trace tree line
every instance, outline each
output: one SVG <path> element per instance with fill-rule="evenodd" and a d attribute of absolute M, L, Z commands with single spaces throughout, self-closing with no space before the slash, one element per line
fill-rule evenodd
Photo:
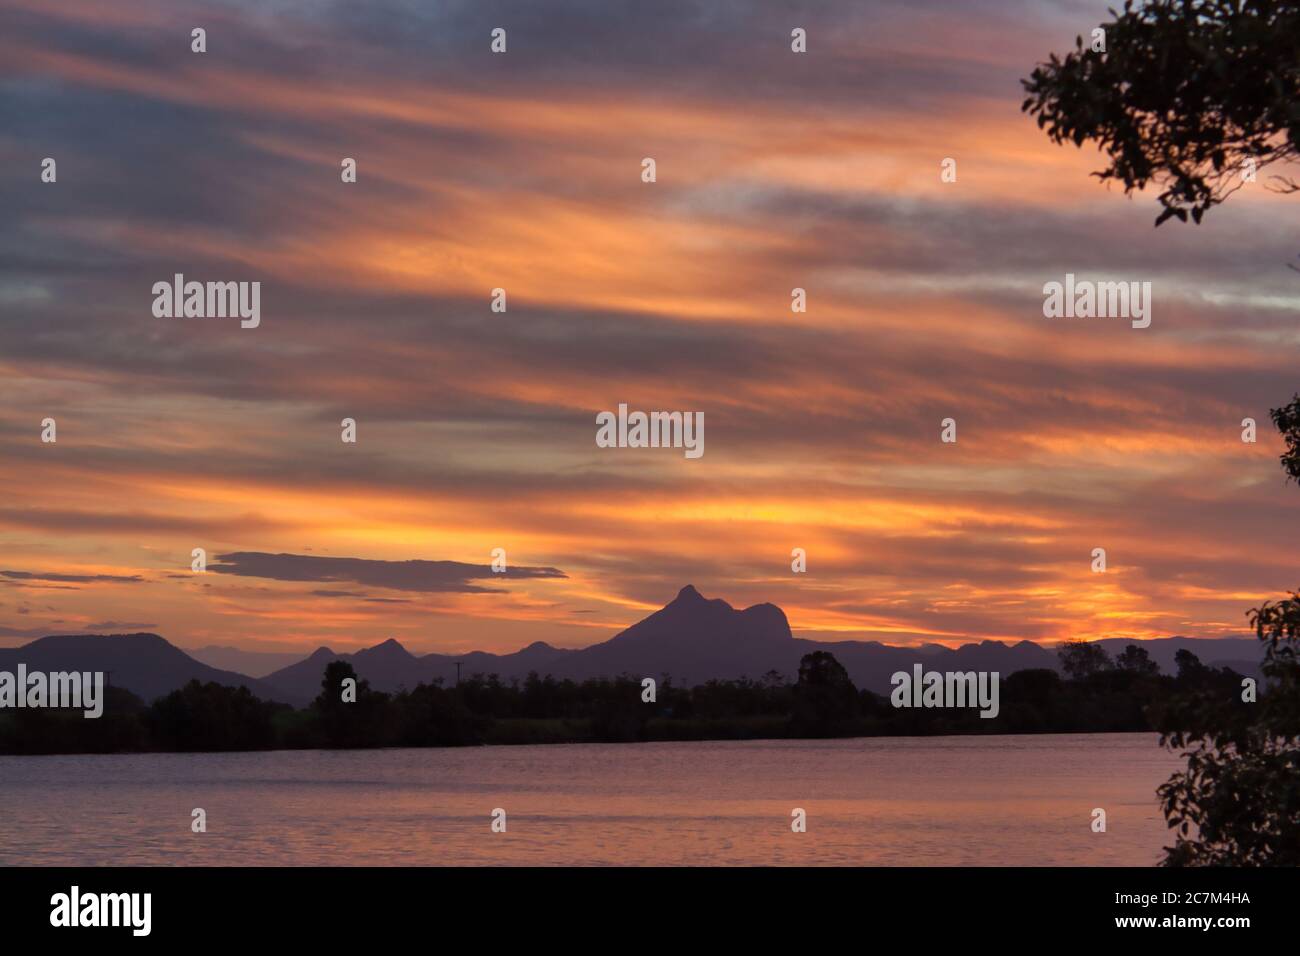
<path fill-rule="evenodd" d="M 1161 715 L 1180 713 L 1174 702 L 1183 694 L 1209 694 L 1229 709 L 1241 702 L 1242 676 L 1230 670 L 1206 667 L 1189 650 L 1178 651 L 1176 675 L 1163 675 L 1144 649 L 1132 644 L 1114 660 L 1098 645 L 1075 641 L 1060 648 L 1062 673 L 1048 669 L 1018 671 L 1000 679 L 1000 713 L 993 719 L 980 718 L 977 708 L 894 708 L 888 697 L 858 689 L 832 654 L 820 651 L 805 656 L 793 682 L 772 671 L 758 679 L 713 680 L 691 687 L 677 685 L 669 674 L 658 678 L 650 701 L 639 676 L 576 681 L 532 674 L 523 680 L 477 674 L 449 688 L 438 681 L 395 693 L 376 692 L 346 661 L 331 662 L 324 671 L 320 695 L 305 709 L 259 699 L 246 688 L 194 681 L 148 705 L 124 688 L 109 688 L 103 717 L 86 721 L 77 710 L 24 709 L 0 713 L 0 753 L 13 754 L 459 746 L 463 745 L 911 735 L 1160 731 Z"/>

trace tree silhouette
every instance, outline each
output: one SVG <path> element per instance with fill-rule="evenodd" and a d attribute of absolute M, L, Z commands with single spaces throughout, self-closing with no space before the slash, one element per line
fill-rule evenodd
<path fill-rule="evenodd" d="M 1300 394 L 1296 394 L 1288 405 L 1270 411 L 1271 418 L 1284 439 L 1286 449 L 1281 456 L 1281 464 L 1289 479 L 1300 483 Z"/>
<path fill-rule="evenodd" d="M 321 692 L 311 706 L 320 718 L 320 725 L 327 744 L 332 747 L 354 747 L 375 746 L 387 739 L 387 720 L 390 715 L 388 695 L 371 690 L 368 680 L 357 680 L 355 669 L 350 662 L 337 660 L 329 663 L 324 672 Z M 350 678 L 356 681 L 356 700 L 351 702 L 344 702 L 342 692 L 343 681 Z"/>
<path fill-rule="evenodd" d="M 1113 663 L 1104 648 L 1096 644 L 1079 640 L 1064 643 L 1058 650 L 1058 657 L 1067 676 L 1073 679 L 1082 679 L 1113 668 Z"/>
<path fill-rule="evenodd" d="M 1300 590 L 1277 602 L 1268 602 L 1249 612 L 1251 624 L 1264 647 L 1264 688 L 1253 703 L 1236 683 L 1227 687 L 1189 652 L 1179 651 L 1179 681 L 1192 687 L 1169 704 L 1158 722 L 1165 745 L 1186 750 L 1187 770 L 1176 774 L 1158 790 L 1168 825 L 1175 830 L 1175 845 L 1166 849 L 1165 865 L 1300 865 L 1300 658 Z M 1286 436 L 1292 450 L 1282 463 L 1291 477 L 1297 477 L 1294 432 Z M 1284 435 L 1293 419 L 1273 415 Z"/>
<path fill-rule="evenodd" d="M 341 710 L 345 705 L 342 698 L 344 681 L 350 679 L 356 682 L 358 699 L 362 691 L 370 689 L 367 681 L 358 681 L 355 669 L 350 662 L 335 659 L 326 665 L 321 684 L 321 692 L 313 702 L 313 706 L 323 714 L 332 714 Z"/>
<path fill-rule="evenodd" d="M 856 717 L 859 711 L 858 693 L 843 665 L 829 652 L 817 651 L 806 655 L 801 659 L 795 693 L 795 705 L 793 723 L 800 732 L 812 736 L 820 736 L 834 733 L 837 726 Z"/>
<path fill-rule="evenodd" d="M 1159 666 L 1151 658 L 1149 653 L 1146 649 L 1134 644 L 1128 644 L 1120 655 L 1116 658 L 1115 663 L 1119 669 L 1143 675 L 1153 676 L 1159 673 Z"/>
<path fill-rule="evenodd" d="M 1165 866 L 1218 865 L 1294 866 L 1300 863 L 1300 682 L 1295 652 L 1300 635 L 1300 591 L 1280 602 L 1268 603 L 1249 613 L 1258 636 L 1265 645 L 1265 691 L 1254 704 L 1241 699 L 1237 674 L 1231 683 L 1211 680 L 1218 673 L 1208 667 L 1201 683 L 1175 698 L 1161 718 L 1163 743 L 1186 751 L 1187 769 L 1173 775 L 1158 791 L 1167 822 L 1175 832 L 1175 845 L 1166 848 Z"/>
<path fill-rule="evenodd" d="M 1152 182 L 1165 188 L 1158 198 L 1163 208 L 1156 225 L 1172 217 L 1200 222 L 1205 212 L 1242 186 L 1246 170 L 1294 160 L 1300 153 L 1300 8 L 1299 0 L 1151 0 L 1137 7 L 1127 0 L 1120 15 L 1104 25 L 1104 51 L 1078 37 L 1074 51 L 1039 65 L 1022 84 L 1028 95 L 1022 106 L 1056 143 L 1094 141 L 1109 158 L 1108 168 L 1094 174 L 1104 181 L 1119 181 L 1127 194 Z M 1271 188 L 1289 193 L 1300 189 L 1293 179 L 1274 175 Z"/>
<path fill-rule="evenodd" d="M 1126 0 L 1121 14 L 1102 26 L 1105 45 L 1077 38 L 1075 50 L 1060 59 L 1054 54 L 1022 83 L 1028 95 L 1022 105 L 1056 143 L 1094 141 L 1110 160 L 1098 179 L 1121 182 L 1127 194 L 1153 183 L 1162 186 L 1157 226 L 1171 217 L 1199 223 L 1207 210 L 1223 201 L 1247 180 L 1246 172 L 1300 157 L 1300 0 L 1150 0 L 1138 7 Z M 1164 745 L 1184 749 L 1188 769 L 1175 775 L 1157 791 L 1177 842 L 1167 850 L 1166 865 L 1295 864 L 1300 861 L 1300 688 L 1295 650 L 1300 631 L 1300 593 L 1247 612 L 1258 637 L 1265 644 L 1264 681 L 1257 703 L 1250 701 L 1232 672 L 1205 667 L 1189 651 L 1178 652 L 1179 694 L 1161 705 L 1157 722 Z M 1300 397 L 1271 414 L 1288 447 L 1280 462 L 1290 478 L 1300 482 Z M 1091 666 L 1085 651 L 1062 649 L 1062 662 L 1069 674 Z M 1300 184 L 1284 176 L 1273 176 L 1272 188 L 1285 192 L 1300 191 Z"/>
<path fill-rule="evenodd" d="M 1175 655 L 1176 674 L 1181 682 L 1195 682 L 1207 674 L 1209 670 L 1194 653 L 1186 649 L 1179 649 Z"/>
<path fill-rule="evenodd" d="M 155 701 L 145 716 L 155 747 L 163 750 L 194 751 L 256 750 L 270 748 L 274 742 L 272 719 L 279 706 L 256 698 L 246 687 L 233 688 L 213 682 L 200 683 L 196 678 L 179 689 Z"/>

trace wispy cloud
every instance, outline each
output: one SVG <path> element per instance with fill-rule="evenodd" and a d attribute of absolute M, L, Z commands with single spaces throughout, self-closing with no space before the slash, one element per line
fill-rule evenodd
<path fill-rule="evenodd" d="M 0 576 L 7 579 L 28 582 L 87 583 L 94 582 L 137 583 L 145 579 L 138 575 L 87 574 L 72 574 L 53 572 L 35 572 L 11 570 L 0 570 Z"/>
<path fill-rule="evenodd" d="M 396 590 L 422 592 L 499 593 L 502 589 L 471 584 L 471 580 L 493 578 L 565 578 L 563 571 L 548 567 L 508 567 L 497 573 L 488 565 L 472 565 L 459 562 L 418 560 L 396 561 L 290 554 L 272 554 L 253 552 L 235 552 L 217 555 L 217 561 L 207 566 L 208 570 L 218 573 L 296 582 L 348 582 Z"/>

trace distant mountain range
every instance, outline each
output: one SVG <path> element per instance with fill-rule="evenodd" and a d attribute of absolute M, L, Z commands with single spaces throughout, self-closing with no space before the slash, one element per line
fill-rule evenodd
<path fill-rule="evenodd" d="M 758 678 L 773 670 L 792 680 L 804 655 L 820 650 L 834 654 L 858 687 L 888 694 L 891 675 L 920 661 L 927 669 L 997 671 L 1003 675 L 1026 669 L 1059 667 L 1056 652 L 1028 640 L 1009 645 L 989 640 L 952 649 L 934 644 L 904 647 L 861 641 L 823 642 L 794 638 L 783 610 L 767 602 L 738 611 L 721 599 L 709 600 L 689 584 L 665 607 L 604 642 L 579 650 L 557 648 L 539 641 L 511 654 L 413 655 L 394 639 L 354 653 L 339 654 L 323 646 L 304 659 L 257 678 L 209 666 L 154 634 L 57 636 L 43 638 L 16 649 L 0 649 L 0 669 L 11 670 L 21 660 L 32 670 L 111 670 L 111 684 L 128 688 L 148 701 L 195 679 L 249 688 L 256 696 L 302 706 L 318 694 L 327 663 L 346 659 L 375 690 L 394 691 L 439 679 L 454 684 L 459 660 L 462 675 L 495 674 L 506 680 L 536 672 L 575 680 L 626 673 L 641 676 L 671 675 L 677 684 L 698 684 L 710 679 Z M 1188 648 L 1208 665 L 1232 667 L 1243 674 L 1257 675 L 1260 645 L 1252 639 L 1194 639 L 1174 637 L 1143 641 L 1109 639 L 1098 642 L 1113 656 L 1131 642 L 1145 647 L 1164 672 L 1173 673 L 1176 650 Z M 232 652 L 225 657 L 238 660 L 237 649 L 208 647 L 195 653 Z"/>
<path fill-rule="evenodd" d="M 215 668 L 200 662 L 158 635 L 145 633 L 114 635 L 80 635 L 44 637 L 18 648 L 0 650 L 0 670 L 13 671 L 18 663 L 24 663 L 29 671 L 105 671 L 110 685 L 126 688 L 147 701 L 175 690 L 192 679 L 234 686 L 245 685 L 253 693 L 266 699 L 284 699 L 262 681 L 231 671 Z"/>

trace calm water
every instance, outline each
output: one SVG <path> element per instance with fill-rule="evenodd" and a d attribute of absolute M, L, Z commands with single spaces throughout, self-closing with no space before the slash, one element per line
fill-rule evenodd
<path fill-rule="evenodd" d="M 0 758 L 0 864 L 110 865 L 115 864 L 635 864 L 1150 865 L 1168 838 L 1153 792 L 1182 763 L 1148 734 L 1120 734 L 544 746 L 335 752 L 318 751 L 220 755 L 148 755 Z M 808 811 L 807 833 L 790 832 L 790 812 L 796 806 Z M 490 814 L 496 806 L 507 810 L 508 832 L 490 832 Z M 1093 807 L 1107 809 L 1108 833 L 1090 832 Z M 207 810 L 208 833 L 191 833 L 191 809 Z"/>

